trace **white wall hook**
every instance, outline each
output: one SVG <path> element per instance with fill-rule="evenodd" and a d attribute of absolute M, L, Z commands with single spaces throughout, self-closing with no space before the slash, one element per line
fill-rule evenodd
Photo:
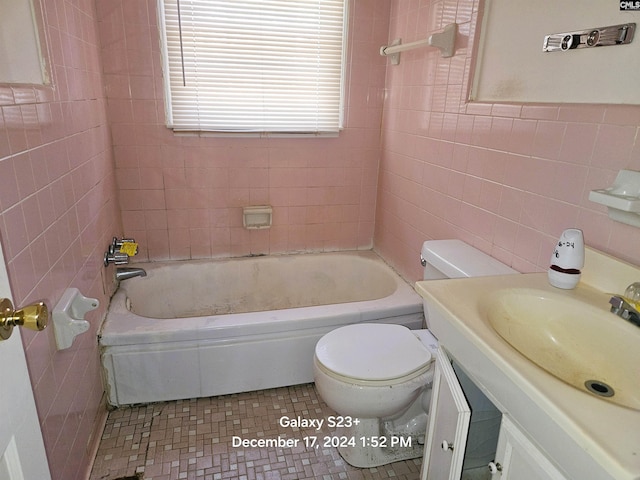
<path fill-rule="evenodd" d="M 76 336 L 87 331 L 90 326 L 89 322 L 84 319 L 85 314 L 99 307 L 99 300 L 83 296 L 77 288 L 68 288 L 64 293 L 52 312 L 52 317 L 56 343 L 58 350 L 70 348 Z"/>

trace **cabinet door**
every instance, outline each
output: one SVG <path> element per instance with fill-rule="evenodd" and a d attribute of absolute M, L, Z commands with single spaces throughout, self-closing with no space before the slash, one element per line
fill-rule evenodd
<path fill-rule="evenodd" d="M 427 432 L 424 460 L 421 473 L 421 479 L 458 480 L 461 476 L 471 412 L 451 364 L 444 351 L 439 347 L 436 357 L 432 397 Z"/>
<path fill-rule="evenodd" d="M 503 415 L 497 449 L 494 472 L 491 479 L 510 480 L 567 480 L 564 476 L 510 420 L 507 416 Z"/>

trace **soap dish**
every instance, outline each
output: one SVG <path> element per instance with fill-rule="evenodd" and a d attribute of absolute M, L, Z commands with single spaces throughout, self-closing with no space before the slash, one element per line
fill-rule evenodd
<path fill-rule="evenodd" d="M 60 350 L 70 348 L 76 336 L 85 332 L 90 328 L 90 324 L 85 318 L 86 313 L 99 307 L 99 300 L 83 296 L 77 288 L 68 288 L 63 294 L 58 303 L 53 309 L 52 314 L 53 326 L 57 349 Z"/>
<path fill-rule="evenodd" d="M 272 224 L 272 207 L 269 205 L 262 205 L 256 206 L 243 207 L 243 226 L 247 229 L 263 229 L 270 228 Z"/>
<path fill-rule="evenodd" d="M 620 222 L 640 227 L 640 172 L 629 170 L 621 170 L 618 174 L 612 187 L 602 189 L 592 190 L 589 195 L 589 200 L 607 206 L 609 217 Z"/>

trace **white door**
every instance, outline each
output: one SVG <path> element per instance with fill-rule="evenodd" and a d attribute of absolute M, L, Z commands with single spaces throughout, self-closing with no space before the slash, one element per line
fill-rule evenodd
<path fill-rule="evenodd" d="M 491 466 L 492 478 L 506 480 L 567 480 L 560 472 L 538 449 L 510 420 L 507 415 L 503 415 L 496 455 L 496 459 Z"/>
<path fill-rule="evenodd" d="M 433 390 L 427 430 L 427 437 L 421 475 L 421 480 L 443 479 L 456 480 L 461 477 L 471 414 L 470 408 L 450 362 L 443 350 L 438 348 L 434 373 Z"/>
<path fill-rule="evenodd" d="M 38 419 L 24 352 L 20 336 L 20 330 L 17 326 L 9 339 L 0 342 L 0 364 L 3 369 L 0 378 L 0 404 L 2 408 L 0 419 L 0 480 L 50 480 L 51 478 Z M 0 298 L 12 298 L 2 248 L 0 244 Z"/>

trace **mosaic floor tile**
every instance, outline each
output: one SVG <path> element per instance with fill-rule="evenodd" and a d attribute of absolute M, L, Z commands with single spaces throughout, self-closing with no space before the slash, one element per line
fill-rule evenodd
<path fill-rule="evenodd" d="M 227 479 L 250 480 L 376 480 L 382 479 L 415 480 L 419 478 L 421 459 L 405 461 L 370 469 L 360 469 L 347 465 L 334 447 L 310 446 L 315 436 L 320 444 L 324 436 L 332 436 L 332 429 L 328 428 L 326 418 L 337 415 L 318 396 L 313 384 L 303 385 L 215 397 L 149 404 L 118 409 L 110 412 L 94 464 L 90 480 L 115 480 L 132 477 L 147 480 L 218 480 Z M 306 425 L 297 418 L 307 420 L 325 419 L 321 429 L 316 431 L 317 425 Z M 293 425 L 286 425 L 285 417 L 293 421 Z"/>

